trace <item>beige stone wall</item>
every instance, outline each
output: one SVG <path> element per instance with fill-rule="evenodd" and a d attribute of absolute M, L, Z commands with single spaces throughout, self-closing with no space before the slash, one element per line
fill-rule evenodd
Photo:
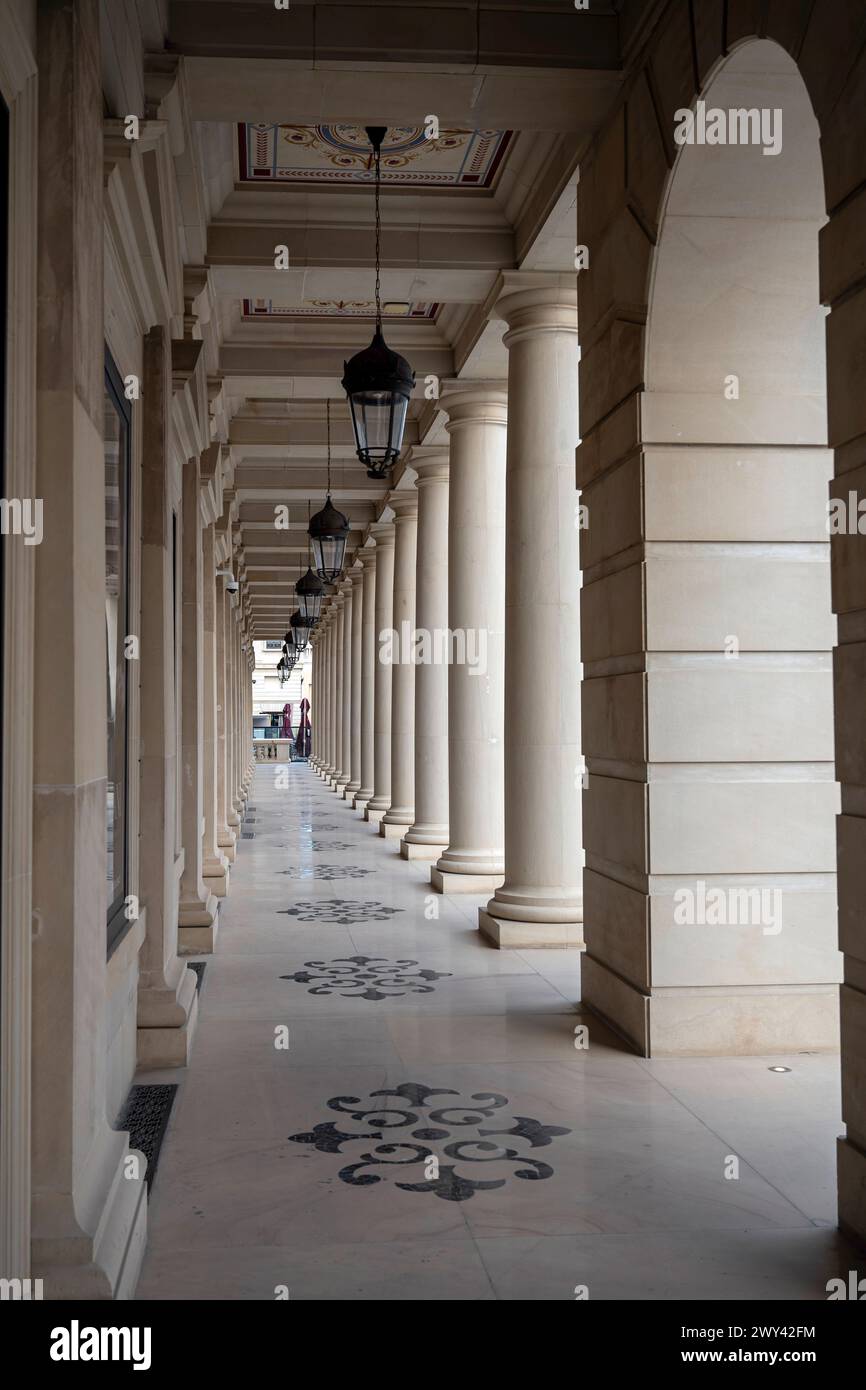
<path fill-rule="evenodd" d="M 828 822 L 835 808 L 827 738 L 825 649 L 833 639 L 827 618 L 818 516 L 825 501 L 819 380 L 798 400 L 777 389 L 758 391 L 747 430 L 725 440 L 721 399 L 653 401 L 649 372 L 664 386 L 665 367 L 647 357 L 657 314 L 685 309 L 678 324 L 700 334 L 702 315 L 720 314 L 722 334 L 747 360 L 760 308 L 730 319 L 731 300 L 677 303 L 693 286 L 685 245 L 672 269 L 663 305 L 666 200 L 675 186 L 674 112 L 692 104 L 731 53 L 754 39 L 770 39 L 793 60 L 806 91 L 821 140 L 825 225 L 820 232 L 820 301 L 831 310 L 826 326 L 829 444 L 835 451 L 836 490 L 858 489 L 866 449 L 866 406 L 858 375 L 866 338 L 866 304 L 862 253 L 864 56 L 861 7 L 674 1 L 655 10 L 628 4 L 622 21 L 633 62 L 623 97 L 580 168 L 578 242 L 590 247 L 590 269 L 579 276 L 581 423 L 578 476 L 592 519 L 583 536 L 584 743 L 590 774 L 585 809 L 587 958 L 584 984 L 589 1001 L 646 1052 L 653 1048 L 657 1021 L 663 1051 L 713 1049 L 832 1044 L 831 847 Z M 848 1134 L 840 1159 L 842 1223 L 861 1234 L 866 1230 L 866 1007 L 866 943 L 856 839 L 864 818 L 863 617 L 866 562 L 859 537 L 833 537 L 830 547 L 838 641 L 835 652 L 835 750 L 842 809 L 839 831 L 839 936 L 846 960 L 842 1002 L 843 1093 Z M 761 942 L 741 978 L 768 981 L 758 1004 L 736 980 L 742 960 L 703 958 L 699 947 L 671 959 L 658 909 L 670 872 L 735 873 L 740 860 L 752 871 L 799 876 L 799 936 L 775 962 L 784 988 L 773 991 Z M 728 494 L 743 444 L 759 443 L 763 465 L 754 483 L 783 496 L 769 529 L 750 533 L 748 487 L 727 542 L 745 548 L 712 561 L 688 499 Z M 744 720 L 718 683 L 702 676 L 697 653 L 714 647 L 725 608 L 737 610 L 750 648 L 775 657 L 754 674 Z M 771 571 L 753 569 L 763 543 L 784 546 L 804 563 L 776 567 L 775 599 L 756 608 Z M 707 781 L 705 768 L 733 755 L 752 763 L 752 781 L 738 792 Z M 808 382 L 819 357 L 817 327 L 798 340 L 812 347 L 790 376 Z M 665 547 L 674 534 L 693 548 L 675 574 L 666 569 Z M 701 985 L 677 1023 L 673 983 Z M 670 766 L 697 760 L 695 775 L 673 793 Z M 694 389 L 694 340 L 686 334 L 679 347 Z M 670 654 L 689 651 L 694 671 L 687 682 Z M 702 336 L 702 364 L 717 374 L 721 367 Z M 812 212 L 790 234 L 819 235 Z M 724 813 L 728 828 L 719 847 L 713 839 Z M 794 119 L 789 139 L 808 138 Z"/>

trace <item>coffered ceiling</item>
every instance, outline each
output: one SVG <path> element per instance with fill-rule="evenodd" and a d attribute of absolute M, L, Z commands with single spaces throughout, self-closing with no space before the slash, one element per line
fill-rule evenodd
<path fill-rule="evenodd" d="M 517 268 L 573 270 L 576 183 L 581 155 L 612 103 L 620 82 L 617 5 L 599 2 L 581 14 L 570 1 L 401 0 L 401 4 L 345 0 L 343 4 L 293 2 L 286 12 L 263 0 L 182 0 L 169 6 L 168 52 L 183 55 L 184 93 L 192 125 L 193 170 L 206 216 L 200 240 L 208 277 L 208 361 L 222 382 L 255 636 L 278 637 L 294 607 L 292 588 L 307 554 L 306 510 L 320 507 L 325 489 L 325 402 L 331 400 L 333 500 L 350 516 L 354 549 L 384 504 L 387 484 L 371 482 L 354 456 L 348 408 L 340 384 L 344 361 L 369 343 L 374 317 L 374 212 L 372 159 L 365 126 L 387 126 L 382 156 L 382 294 L 387 342 L 410 360 L 418 381 L 405 434 L 406 450 L 443 439 L 443 419 L 425 387 L 430 378 L 505 378 L 507 367 L 501 324 L 488 321 L 500 272 Z M 274 529 L 274 508 L 289 505 L 290 529 Z M 288 267 L 275 268 L 275 248 L 287 248 Z"/>

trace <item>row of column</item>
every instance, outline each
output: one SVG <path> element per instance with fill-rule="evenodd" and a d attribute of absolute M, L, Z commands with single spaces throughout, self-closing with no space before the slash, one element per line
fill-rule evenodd
<path fill-rule="evenodd" d="M 448 447 L 413 448 L 407 467 L 313 636 L 314 766 L 386 838 L 398 839 L 404 859 L 431 859 L 431 883 L 440 893 L 492 892 L 478 925 L 497 947 L 582 945 L 582 895 L 578 500 L 574 479 L 574 451 L 578 441 L 576 292 L 573 277 L 533 272 L 506 273 L 495 313 L 507 326 L 508 382 L 449 382 L 439 403 L 447 418 Z"/>
<path fill-rule="evenodd" d="M 232 530 L 226 513 L 216 521 L 202 520 L 199 460 L 191 460 L 184 469 L 181 781 L 181 822 L 184 865 L 180 886 L 179 940 L 187 950 L 213 950 L 219 900 L 227 894 L 243 812 L 254 767 L 251 741 L 253 648 L 238 595 L 230 592 L 219 572 L 218 554 L 225 551 Z"/>

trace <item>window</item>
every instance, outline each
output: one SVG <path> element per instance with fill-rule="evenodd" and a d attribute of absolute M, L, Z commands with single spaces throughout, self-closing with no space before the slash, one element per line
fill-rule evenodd
<path fill-rule="evenodd" d="M 105 536 L 106 587 L 107 756 L 107 826 L 108 950 L 116 944 L 128 923 L 124 913 L 127 884 L 128 775 L 128 741 L 127 718 L 128 667 L 125 651 L 129 611 L 129 508 L 131 461 L 131 407 L 124 395 L 122 382 L 113 361 L 106 355 L 104 394 Z"/>
<path fill-rule="evenodd" d="M 281 640 L 273 640 L 269 639 L 265 641 L 265 650 L 281 650 L 283 644 Z"/>

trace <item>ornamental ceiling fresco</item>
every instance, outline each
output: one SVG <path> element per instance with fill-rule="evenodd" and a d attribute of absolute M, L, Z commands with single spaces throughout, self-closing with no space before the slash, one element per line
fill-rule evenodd
<path fill-rule="evenodd" d="M 370 144 L 363 126 L 344 124 L 310 126 L 242 123 L 238 127 L 238 179 L 241 184 L 281 183 L 330 184 L 370 183 L 373 178 Z M 437 188 L 486 191 L 493 188 L 515 134 L 511 131 L 478 130 L 443 130 L 437 139 L 428 139 L 423 126 L 389 126 L 382 150 L 382 183 L 412 189 Z"/>
<path fill-rule="evenodd" d="M 249 319 L 270 318 L 352 318 L 373 320 L 375 316 L 375 302 L 371 300 L 311 300 L 295 306 L 280 303 L 265 297 L 242 299 L 242 316 Z M 387 302 L 382 305 L 383 318 L 428 321 L 434 321 L 441 305 L 433 302 L 412 303 L 402 302 Z"/>

